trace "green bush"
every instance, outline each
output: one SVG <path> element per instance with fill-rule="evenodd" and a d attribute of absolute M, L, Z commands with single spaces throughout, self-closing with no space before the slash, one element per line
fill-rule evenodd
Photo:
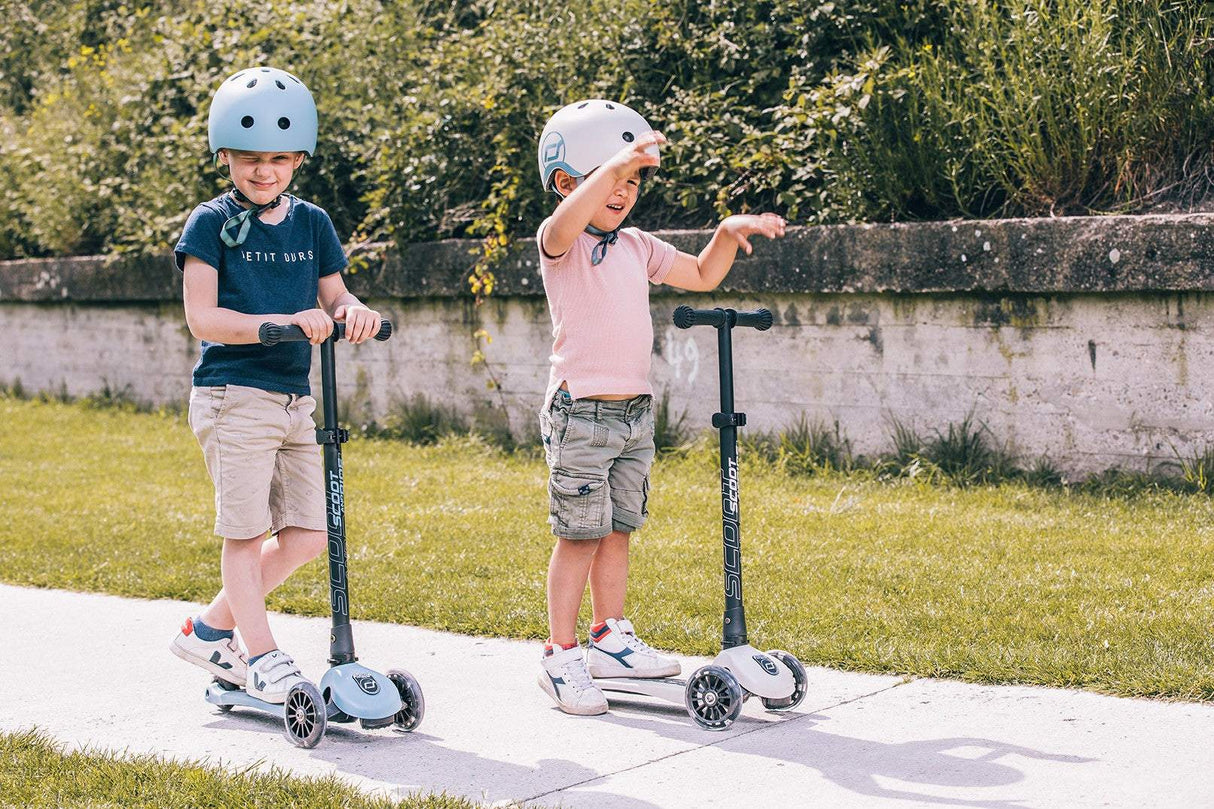
<path fill-rule="evenodd" d="M 766 0 L 758 2 L 595 0 L 561 6 L 530 1 L 443 3 L 432 0 L 240 0 L 143 5 L 115 0 L 12 1 L 0 37 L 0 257 L 166 250 L 193 206 L 226 186 L 207 153 L 205 128 L 210 95 L 224 76 L 253 63 L 271 63 L 298 73 L 315 92 L 323 125 L 318 152 L 299 173 L 294 190 L 326 208 L 351 246 L 382 240 L 411 241 L 460 236 L 483 236 L 488 256 L 515 235 L 531 233 L 551 207 L 535 179 L 535 139 L 548 114 L 579 96 L 606 96 L 634 105 L 671 139 L 658 180 L 647 187 L 635 220 L 648 227 L 709 225 L 728 212 L 774 208 L 797 220 L 822 222 L 1130 210 L 1192 204 L 1205 194 L 1214 113 L 1207 53 L 1214 29 L 1206 4 L 1163 0 L 839 0 Z"/>
<path fill-rule="evenodd" d="M 1188 206 L 1206 193 L 1209 143 L 1214 132 L 1208 48 L 1214 26 L 1205 4 L 1162 0 L 953 0 L 933 4 L 942 14 L 938 27 L 871 39 L 850 65 L 820 81 L 816 75 L 794 72 L 786 101 L 774 114 L 783 121 L 776 134 L 775 168 L 816 165 L 818 186 L 791 181 L 789 191 L 802 198 L 821 187 L 818 215 L 824 218 L 897 219 L 1063 214 L 1139 210 L 1161 202 Z"/>

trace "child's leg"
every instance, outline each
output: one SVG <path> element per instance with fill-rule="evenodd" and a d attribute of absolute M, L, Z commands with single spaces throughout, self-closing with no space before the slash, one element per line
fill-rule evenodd
<path fill-rule="evenodd" d="M 327 532 L 307 530 L 296 527 L 286 527 L 276 536 L 267 539 L 260 543 L 260 585 L 264 604 L 264 597 L 287 579 L 291 573 L 323 552 L 327 545 Z M 237 623 L 227 596 L 226 586 L 216 596 L 200 616 L 207 625 L 216 629 L 226 630 L 234 628 Z M 247 635 L 242 628 L 241 636 L 249 643 Z M 242 540 L 252 545 L 255 540 Z"/>
<path fill-rule="evenodd" d="M 547 596 L 550 632 L 549 641 L 555 645 L 569 646 L 577 643 L 576 624 L 580 606 L 597 549 L 603 540 L 574 540 L 558 537 L 549 565 L 547 587 Z"/>
<path fill-rule="evenodd" d="M 262 543 L 259 539 L 237 540 L 225 538 L 221 560 L 222 579 L 224 586 L 222 592 L 250 657 L 263 654 L 276 648 L 267 620 L 261 564 Z"/>
<path fill-rule="evenodd" d="M 323 486 L 323 470 L 312 417 L 316 402 L 309 396 L 292 396 L 285 401 L 275 400 L 274 418 L 283 429 L 272 457 L 273 467 L 266 494 L 271 520 L 271 537 L 239 552 L 241 563 L 249 566 L 241 571 L 233 570 L 230 580 L 228 559 L 230 542 L 225 541 L 224 564 L 224 587 L 201 617 L 208 625 L 219 628 L 237 626 L 250 657 L 276 648 L 266 620 L 264 598 L 295 570 L 321 553 L 327 547 L 325 494 Z M 240 582 L 241 593 L 233 592 L 233 582 Z"/>
<path fill-rule="evenodd" d="M 629 563 L 629 547 L 630 533 L 615 530 L 599 542 L 589 569 L 589 579 L 594 623 L 598 624 L 609 618 L 623 618 Z"/>

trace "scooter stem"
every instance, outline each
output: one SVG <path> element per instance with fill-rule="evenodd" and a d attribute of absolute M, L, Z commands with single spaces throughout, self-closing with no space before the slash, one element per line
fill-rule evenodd
<path fill-rule="evenodd" d="M 737 428 L 746 424 L 746 414 L 734 412 L 731 329 L 736 326 L 752 327 L 760 331 L 768 330 L 774 321 L 771 312 L 765 309 L 743 312 L 730 309 L 695 310 L 687 306 L 679 306 L 673 314 L 674 325 L 683 330 L 697 325 L 711 325 L 718 330 L 719 383 L 721 410 L 712 417 L 712 426 L 720 431 L 720 459 L 725 607 L 723 621 L 723 649 L 747 645 L 742 588 L 739 487 L 737 456 Z"/>
<path fill-rule="evenodd" d="M 720 458 L 725 606 L 723 622 L 723 649 L 747 644 L 747 639 L 742 588 L 739 486 L 737 458 L 737 428 L 745 424 L 745 414 L 734 412 L 731 330 L 737 320 L 735 311 L 727 308 L 722 323 L 717 325 L 720 399 L 721 411 L 713 416 L 712 423 L 720 431 Z"/>
<path fill-rule="evenodd" d="M 335 666 L 356 661 L 350 625 L 344 509 L 344 486 L 340 445 L 348 440 L 348 431 L 339 427 L 337 411 L 337 390 L 335 374 L 335 343 L 345 336 L 345 323 L 335 323 L 329 337 L 320 344 L 324 427 L 316 430 L 316 441 L 323 446 L 325 474 L 328 548 L 332 617 L 331 650 L 330 662 Z M 257 338 L 262 345 L 273 346 L 283 342 L 305 342 L 310 339 L 298 325 L 281 325 L 268 322 L 260 325 Z M 373 336 L 376 341 L 386 341 L 394 331 L 391 322 L 381 319 L 379 330 Z"/>
<path fill-rule="evenodd" d="M 346 534 L 344 516 L 344 483 L 341 453 L 341 444 L 348 440 L 348 432 L 338 426 L 334 347 L 339 334 L 335 331 L 320 346 L 324 426 L 316 431 L 317 442 L 323 446 L 326 491 L 328 554 L 332 617 L 330 663 L 335 666 L 356 661 L 349 615 L 349 597 L 347 572 Z"/>

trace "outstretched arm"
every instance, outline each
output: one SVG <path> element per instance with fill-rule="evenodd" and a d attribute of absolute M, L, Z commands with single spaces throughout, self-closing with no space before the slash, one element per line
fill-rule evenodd
<path fill-rule="evenodd" d="M 715 289 L 727 275 L 732 267 L 739 247 L 749 256 L 753 249 L 748 237 L 760 234 L 770 239 L 781 238 L 785 233 L 786 221 L 781 217 L 771 212 L 758 215 L 737 215 L 726 218 L 717 228 L 707 246 L 696 256 L 681 252 L 677 254 L 671 270 L 664 280 L 665 284 L 691 291 L 709 291 Z"/>

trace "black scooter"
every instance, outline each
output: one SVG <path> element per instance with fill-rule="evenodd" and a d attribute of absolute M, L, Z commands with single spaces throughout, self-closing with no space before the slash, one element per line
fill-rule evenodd
<path fill-rule="evenodd" d="M 746 423 L 745 413 L 734 413 L 731 328 L 742 325 L 763 331 L 772 327 L 772 314 L 767 308 L 744 313 L 729 309 L 696 310 L 682 305 L 674 312 L 674 323 L 680 330 L 706 324 L 718 329 L 719 376 L 721 411 L 712 417 L 712 426 L 720 431 L 720 465 L 723 523 L 725 608 L 722 651 L 713 662 L 696 670 L 686 681 L 672 678 L 595 678 L 595 682 L 604 692 L 648 696 L 684 705 L 693 720 L 707 730 L 724 730 L 731 726 L 741 712 L 743 702 L 751 695 L 758 696 L 767 710 L 788 711 L 800 704 L 807 692 L 807 678 L 804 666 L 790 653 L 779 650 L 763 653 L 748 644 L 742 595 L 737 429 Z"/>
<path fill-rule="evenodd" d="M 335 323 L 333 333 L 320 345 L 324 426 L 316 431 L 317 443 L 323 444 L 328 522 L 328 550 L 332 620 L 330 666 L 318 686 L 305 680 L 290 689 L 283 704 L 269 703 L 251 696 L 242 689 L 217 678 L 208 688 L 204 698 L 225 713 L 235 706 L 248 707 L 283 718 L 285 737 L 299 747 L 314 748 L 323 736 L 328 722 L 359 722 L 365 730 L 394 726 L 406 732 L 417 728 L 424 715 L 424 698 L 415 677 L 401 669 L 389 670 L 385 675 L 356 663 L 350 621 L 344 507 L 344 484 L 340 445 L 348 440 L 348 431 L 338 427 L 334 345 L 345 333 L 344 323 Z M 264 323 L 259 330 L 260 343 L 269 346 L 288 341 L 308 341 L 301 327 Z M 392 335 L 391 322 L 384 320 L 374 339 L 384 341 Z"/>

